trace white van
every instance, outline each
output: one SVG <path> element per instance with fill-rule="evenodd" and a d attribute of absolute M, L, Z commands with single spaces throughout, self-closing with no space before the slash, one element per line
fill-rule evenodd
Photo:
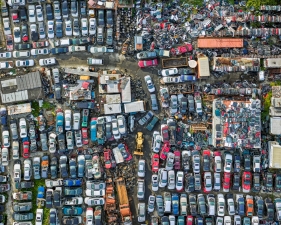
<path fill-rule="evenodd" d="M 54 68 L 52 71 L 53 75 L 53 77 L 55 84 L 59 83 L 60 82 L 59 73 L 59 69 L 58 68 Z"/>
<path fill-rule="evenodd" d="M 171 213 L 171 194 L 168 192 L 164 192 L 164 213 Z"/>
<path fill-rule="evenodd" d="M 88 65 L 103 65 L 103 59 L 99 59 L 89 58 L 87 60 Z"/>
<path fill-rule="evenodd" d="M 71 40 L 68 38 L 64 39 L 60 39 L 60 46 L 67 46 L 71 45 Z"/>

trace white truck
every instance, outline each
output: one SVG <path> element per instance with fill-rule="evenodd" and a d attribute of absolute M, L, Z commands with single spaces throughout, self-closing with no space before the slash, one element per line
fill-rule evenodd
<path fill-rule="evenodd" d="M 36 221 L 35 225 L 42 225 L 43 221 L 43 209 L 37 209 L 36 212 L 36 217 L 35 221 Z"/>

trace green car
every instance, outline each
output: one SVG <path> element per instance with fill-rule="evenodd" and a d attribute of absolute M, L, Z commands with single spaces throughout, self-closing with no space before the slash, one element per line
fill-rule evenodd
<path fill-rule="evenodd" d="M 83 127 L 87 127 L 88 125 L 89 111 L 89 109 L 83 109 L 82 114 L 82 122 L 81 126 Z"/>

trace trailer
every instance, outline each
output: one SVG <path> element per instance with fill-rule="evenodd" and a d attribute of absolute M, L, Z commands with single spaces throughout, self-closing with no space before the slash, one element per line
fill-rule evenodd
<path fill-rule="evenodd" d="M 126 225 L 132 225 L 132 217 L 130 209 L 129 201 L 124 178 L 121 177 L 116 180 L 116 186 L 118 195 L 119 203 L 119 209 L 122 219 L 123 224 Z"/>
<path fill-rule="evenodd" d="M 178 58 L 163 58 L 162 61 L 162 66 L 164 69 L 167 68 L 184 67 L 188 66 L 188 58 L 186 57 L 182 57 Z"/>

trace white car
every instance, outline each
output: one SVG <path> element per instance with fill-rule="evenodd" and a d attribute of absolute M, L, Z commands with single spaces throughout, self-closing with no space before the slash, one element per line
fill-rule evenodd
<path fill-rule="evenodd" d="M 197 155 L 193 155 L 192 157 L 193 167 L 193 172 L 196 173 L 200 173 L 200 156 L 196 154 Z"/>
<path fill-rule="evenodd" d="M 10 138 L 9 131 L 8 130 L 4 130 L 2 133 L 2 143 L 3 147 L 7 147 L 6 148 L 10 147 Z"/>
<path fill-rule="evenodd" d="M 241 225 L 241 216 L 237 215 L 234 215 L 234 225 Z"/>
<path fill-rule="evenodd" d="M 167 183 L 168 179 L 167 181 L 168 177 L 167 179 L 168 174 L 166 170 L 162 168 L 161 167 L 158 171 L 159 187 L 163 187 L 162 188 L 167 186 Z"/>
<path fill-rule="evenodd" d="M 252 220 L 252 225 L 259 225 L 260 224 L 259 221 L 259 217 L 257 216 L 253 216 L 251 222 Z"/>
<path fill-rule="evenodd" d="M 187 196 L 184 192 L 182 195 L 181 193 L 180 199 L 180 203 L 181 209 L 180 211 L 182 216 L 186 216 L 187 214 Z"/>
<path fill-rule="evenodd" d="M 176 68 L 170 68 L 168 69 L 164 69 L 161 71 L 161 75 L 164 76 L 168 76 L 178 74 L 178 69 Z"/>
<path fill-rule="evenodd" d="M 20 136 L 21 138 L 25 138 L 27 137 L 27 133 L 26 120 L 24 118 L 20 118 L 19 122 Z"/>
<path fill-rule="evenodd" d="M 80 117 L 81 117 L 80 113 L 74 113 L 73 116 L 73 130 L 78 130 L 80 127 Z"/>
<path fill-rule="evenodd" d="M 56 63 L 56 59 L 54 58 L 46 58 L 44 59 L 40 59 L 39 61 L 39 65 L 42 66 L 55 65 Z"/>
<path fill-rule="evenodd" d="M 159 132 L 158 131 L 154 131 L 153 133 L 152 142 L 152 148 L 153 152 L 158 153 L 159 153 L 159 152 L 161 148 L 162 137 L 161 136 Z"/>
<path fill-rule="evenodd" d="M 41 49 L 31 49 L 31 55 L 35 56 L 40 55 L 48 55 L 50 52 L 51 51 L 47 48 L 43 48 Z"/>
<path fill-rule="evenodd" d="M 1 52 L 0 55 L 0 59 L 11 58 L 12 56 L 11 52 Z"/>
<path fill-rule="evenodd" d="M 228 210 L 228 214 L 231 216 L 235 214 L 235 207 L 233 198 L 228 198 L 227 201 Z"/>
<path fill-rule="evenodd" d="M 14 35 L 14 42 L 16 43 L 20 43 L 21 42 L 20 27 L 14 27 L 13 31 Z"/>
<path fill-rule="evenodd" d="M 170 170 L 169 172 L 168 170 L 168 189 L 170 190 L 174 190 L 175 188 L 175 172 L 174 170 Z"/>
<path fill-rule="evenodd" d="M 81 130 L 76 130 L 75 133 L 75 139 L 76 147 L 78 147 L 78 148 L 83 146 L 82 141 L 82 139 Z"/>
<path fill-rule="evenodd" d="M 18 163 L 17 161 L 14 165 L 14 175 L 13 177 L 15 182 L 20 182 L 21 180 L 21 166 L 20 162 Z"/>
<path fill-rule="evenodd" d="M 54 39 L 54 21 L 50 20 L 52 21 L 48 21 L 48 38 L 52 39 L 53 37 Z"/>
<path fill-rule="evenodd" d="M 88 36 L 88 19 L 86 18 L 82 18 L 81 23 L 82 36 Z"/>
<path fill-rule="evenodd" d="M 6 35 L 11 35 L 11 26 L 9 18 L 3 18 L 4 33 Z"/>
<path fill-rule="evenodd" d="M 216 225 L 223 225 L 223 217 L 217 217 L 216 220 Z"/>
<path fill-rule="evenodd" d="M 39 209 L 39 207 L 36 211 L 35 224 L 36 225 L 42 225 L 43 221 L 43 209 Z"/>
<path fill-rule="evenodd" d="M 35 8 L 35 6 L 33 5 L 28 5 L 29 18 L 28 16 L 29 20 L 29 22 L 32 23 L 36 23 L 36 16 L 35 11 L 36 13 Z"/>
<path fill-rule="evenodd" d="M 12 156 L 13 160 L 19 159 L 19 142 L 17 141 L 13 141 L 12 146 Z"/>
<path fill-rule="evenodd" d="M 71 130 L 71 123 L 72 119 L 71 114 L 72 116 L 71 111 L 72 110 L 65 110 L 65 130 Z"/>
<path fill-rule="evenodd" d="M 9 162 L 9 153 L 8 148 L 4 147 L 5 148 L 2 148 L 1 154 L 2 166 L 8 166 Z"/>
<path fill-rule="evenodd" d="M 151 93 L 155 92 L 155 87 L 150 75 L 146 75 L 144 78 L 145 81 L 149 92 Z"/>
<path fill-rule="evenodd" d="M 182 171 L 178 171 L 176 175 L 176 190 L 178 191 L 182 191 L 184 187 L 183 185 L 184 179 L 184 173 Z"/>
<path fill-rule="evenodd" d="M 24 162 L 24 179 L 25 181 L 29 181 L 31 179 L 32 173 L 31 160 L 29 159 L 25 159 Z"/>
<path fill-rule="evenodd" d="M 91 206 L 104 205 L 105 201 L 104 198 L 96 198 L 86 197 L 84 201 L 86 205 L 87 204 L 89 206 Z"/>
<path fill-rule="evenodd" d="M 217 203 L 218 201 L 217 210 L 217 215 L 220 216 L 224 216 L 225 212 L 225 200 L 223 194 L 218 194 L 217 197 Z"/>
<path fill-rule="evenodd" d="M 89 21 L 89 34 L 91 35 L 95 35 L 96 33 L 96 19 L 94 18 L 90 18 Z"/>
<path fill-rule="evenodd" d="M 56 151 L 56 134 L 54 133 L 50 133 L 49 136 L 49 152 L 51 153 L 55 153 Z"/>
<path fill-rule="evenodd" d="M 28 51 L 13 51 L 13 57 L 16 58 L 25 58 L 30 57 L 30 51 L 26 50 Z"/>
<path fill-rule="evenodd" d="M 224 168 L 224 172 L 231 173 L 232 167 L 232 154 L 228 153 L 225 153 L 225 157 Z"/>
<path fill-rule="evenodd" d="M 60 2 L 59 1 L 55 1 L 53 2 L 54 10 L 54 16 L 56 20 L 62 19 L 61 18 Z"/>
<path fill-rule="evenodd" d="M 145 222 L 145 213 L 146 215 L 145 208 L 145 203 L 138 203 L 138 222 L 140 223 Z"/>
<path fill-rule="evenodd" d="M 148 212 L 150 213 L 154 212 L 155 204 L 155 196 L 154 195 L 150 195 L 148 201 L 148 205 L 147 203 L 148 207 Z"/>
<path fill-rule="evenodd" d="M 35 24 L 31 24 L 30 27 L 30 34 L 33 32 L 37 32 L 37 25 Z"/>
<path fill-rule="evenodd" d="M 117 119 L 112 119 L 112 132 L 114 136 L 115 140 L 119 140 L 121 137 L 120 133 L 119 132 Z"/>
<path fill-rule="evenodd" d="M 137 182 L 137 196 L 138 200 L 144 200 L 145 196 L 145 183 L 144 179 L 140 179 L 140 177 Z"/>
<path fill-rule="evenodd" d="M 168 171 L 173 169 L 175 156 L 174 153 L 170 152 L 168 152 L 167 156 L 165 169 Z"/>
<path fill-rule="evenodd" d="M 33 59 L 28 59 L 30 60 L 19 60 L 15 61 L 16 67 L 31 67 L 35 65 L 33 64 L 35 64 Z"/>
<path fill-rule="evenodd" d="M 37 21 L 41 22 L 42 21 L 44 20 L 42 10 L 42 6 L 40 5 L 36 5 L 36 9 Z"/>
<path fill-rule="evenodd" d="M 159 187 L 158 184 L 158 176 L 155 174 L 153 174 L 151 178 L 152 182 L 151 180 L 152 186 L 152 191 L 157 192 L 159 188 L 157 187 Z"/>
<path fill-rule="evenodd" d="M 224 225 L 232 225 L 232 221 L 230 216 L 224 216 Z"/>
<path fill-rule="evenodd" d="M 180 81 L 180 76 L 175 76 L 177 77 L 163 77 L 162 79 L 163 83 L 167 84 L 170 83 L 179 83 Z"/>
<path fill-rule="evenodd" d="M 68 36 L 72 36 L 72 21 L 70 20 L 66 20 L 65 23 L 65 35 Z"/>
<path fill-rule="evenodd" d="M 204 184 L 205 190 L 203 191 L 208 192 L 212 191 L 212 179 L 211 172 L 205 172 L 204 175 Z"/>
<path fill-rule="evenodd" d="M 86 209 L 86 225 L 93 225 L 94 223 L 94 219 L 93 208 L 90 208 L 90 207 Z"/>
<path fill-rule="evenodd" d="M 127 133 L 127 129 L 125 119 L 126 118 L 122 115 L 118 115 L 117 118 L 119 132 L 121 135 L 125 135 Z"/>
<path fill-rule="evenodd" d="M 145 177 L 145 160 L 141 159 L 140 161 L 139 159 L 138 168 L 138 177 L 143 178 Z"/>
<path fill-rule="evenodd" d="M 261 169 L 261 156 L 259 155 L 254 155 L 253 158 L 253 171 L 259 173 Z"/>
<path fill-rule="evenodd" d="M 14 64 L 13 61 L 1 61 L 0 64 L 0 69 L 8 69 L 13 68 Z"/>
<path fill-rule="evenodd" d="M 219 191 L 221 188 L 221 174 L 219 173 L 214 173 L 214 185 L 213 189 L 217 191 Z"/>
<path fill-rule="evenodd" d="M 221 161 L 221 156 L 215 156 L 214 161 L 215 162 L 214 167 L 215 172 L 220 173 L 221 171 L 222 166 L 220 165 L 222 164 Z"/>

